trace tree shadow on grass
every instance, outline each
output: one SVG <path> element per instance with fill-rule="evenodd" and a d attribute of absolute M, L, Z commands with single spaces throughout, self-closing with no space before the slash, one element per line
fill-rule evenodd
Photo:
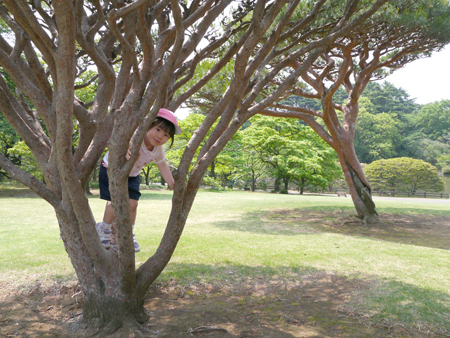
<path fill-rule="evenodd" d="M 0 198 L 38 198 L 39 196 L 34 192 L 30 189 L 26 187 L 18 187 L 12 186 L 14 187 L 0 187 Z"/>
<path fill-rule="evenodd" d="M 387 241 L 405 244 L 410 244 L 446 250 L 450 250 L 450 217 L 438 214 L 430 214 L 429 210 L 422 214 L 416 209 L 409 214 L 386 213 L 380 214 L 380 223 L 369 225 L 364 225 L 351 208 L 309 208 L 303 209 L 273 210 L 247 213 L 237 222 L 230 221 L 222 222 L 215 222 L 215 226 L 232 230 L 236 230 L 267 234 L 292 235 L 314 233 L 333 233 L 351 236 L 374 238 Z"/>
<path fill-rule="evenodd" d="M 152 314 L 156 323 L 154 328 L 160 330 L 160 337 L 182 337 L 196 327 L 220 328 L 227 331 L 211 332 L 207 337 L 335 337 L 439 337 L 432 332 L 445 333 L 450 327 L 450 296 L 445 293 L 420 288 L 409 284 L 388 280 L 377 280 L 371 276 L 347 277 L 308 267 L 293 269 L 282 267 L 252 267 L 240 265 L 229 265 L 213 266 L 197 264 L 169 264 L 170 276 L 189 271 L 188 282 L 181 282 L 176 278 L 154 285 L 148 296 L 146 307 Z"/>

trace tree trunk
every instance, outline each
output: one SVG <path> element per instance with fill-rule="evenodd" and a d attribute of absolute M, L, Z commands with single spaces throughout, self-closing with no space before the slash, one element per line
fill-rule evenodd
<path fill-rule="evenodd" d="M 283 178 L 284 185 L 284 189 L 287 191 L 288 190 L 289 180 L 288 178 Z"/>
<path fill-rule="evenodd" d="M 379 222 L 379 216 L 375 209 L 375 204 L 372 198 L 370 185 L 364 174 L 363 170 L 357 157 L 354 147 L 354 124 L 346 124 L 344 120 L 343 128 L 331 128 L 335 132 L 333 138 L 334 148 L 338 156 L 353 202 L 359 218 L 360 218 L 366 223 L 370 224 Z"/>
<path fill-rule="evenodd" d="M 126 294 L 113 296 L 105 296 L 102 292 L 96 293 L 91 293 L 84 296 L 83 309 L 83 318 L 90 323 L 96 323 L 98 326 L 103 328 L 102 332 L 106 334 L 112 333 L 123 327 L 135 327 L 148 321 L 149 317 L 144 308 L 144 299 L 139 300 Z"/>
<path fill-rule="evenodd" d="M 145 180 L 145 184 L 148 186 L 150 185 L 149 176 L 151 168 L 151 166 L 147 166 L 145 167 L 144 167 L 142 171 L 144 175 Z"/>
<path fill-rule="evenodd" d="M 281 190 L 280 189 L 280 180 L 279 178 L 275 178 L 274 186 L 274 190 L 277 191 Z"/>
<path fill-rule="evenodd" d="M 216 161 L 212 161 L 211 165 L 210 166 L 210 174 L 209 176 L 215 179 L 216 177 L 215 169 L 215 165 Z"/>
<path fill-rule="evenodd" d="M 118 252 L 112 249 L 106 251 L 109 257 L 106 267 L 96 265 L 95 260 L 90 259 L 90 254 L 84 242 L 80 231 L 80 226 L 73 210 L 72 203 L 64 202 L 62 207 L 56 207 L 55 210 L 61 231 L 61 236 L 78 278 L 83 294 L 83 319 L 94 327 L 98 327 L 102 328 L 102 333 L 106 334 L 111 333 L 122 327 L 128 327 L 135 326 L 148 320 L 148 316 L 145 311 L 143 298 L 137 297 L 137 293 L 128 291 L 120 288 L 120 274 L 117 262 Z M 93 266 L 99 266 L 98 270 L 94 271 Z M 92 240 L 96 240 L 95 236 Z"/>
<path fill-rule="evenodd" d="M 302 177 L 301 180 L 300 190 L 300 194 L 303 195 L 304 193 L 305 178 Z"/>
<path fill-rule="evenodd" d="M 255 172 L 256 171 L 252 170 L 252 181 L 251 190 L 253 193 L 256 189 L 256 181 Z"/>
<path fill-rule="evenodd" d="M 379 216 L 375 208 L 375 204 L 373 201 L 371 193 L 371 188 L 363 182 L 366 176 L 360 176 L 355 168 L 350 165 L 346 158 L 346 164 L 342 166 L 344 173 L 352 198 L 354 204 L 359 217 L 359 218 L 363 219 L 365 223 L 371 224 L 379 222 Z"/>

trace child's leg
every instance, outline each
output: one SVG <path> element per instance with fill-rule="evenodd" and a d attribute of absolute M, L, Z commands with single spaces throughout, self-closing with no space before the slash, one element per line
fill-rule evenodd
<path fill-rule="evenodd" d="M 101 164 L 99 172 L 99 180 L 100 194 L 101 198 L 108 201 L 105 209 L 104 216 L 102 222 L 96 224 L 96 229 L 100 239 L 102 243 L 105 247 L 109 247 L 110 244 L 111 226 L 114 216 L 110 201 L 109 182 L 107 174 L 107 168 Z"/>
<path fill-rule="evenodd" d="M 137 212 L 138 201 L 133 199 L 130 199 L 130 203 L 131 217 L 132 223 L 134 226 L 136 220 Z"/>
<path fill-rule="evenodd" d="M 110 201 L 108 201 L 105 210 L 103 220 L 105 223 L 110 224 L 113 222 L 114 218 L 114 212 Z M 130 199 L 130 203 L 131 215 L 132 224 L 134 224 L 136 219 L 138 202 L 137 200 Z"/>
<path fill-rule="evenodd" d="M 130 199 L 130 204 L 132 223 L 133 239 L 135 252 L 139 252 L 140 251 L 140 247 L 136 240 L 136 238 L 134 234 L 134 228 L 137 212 L 138 201 L 133 199 Z"/>
<path fill-rule="evenodd" d="M 104 215 L 103 219 L 104 223 L 110 224 L 113 222 L 114 218 L 114 214 L 113 209 L 111 203 L 111 201 L 108 201 L 106 206 L 105 209 Z"/>

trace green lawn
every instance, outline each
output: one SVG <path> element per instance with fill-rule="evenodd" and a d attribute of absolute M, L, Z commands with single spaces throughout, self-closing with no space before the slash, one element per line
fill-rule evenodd
<path fill-rule="evenodd" d="M 450 331 L 450 250 L 442 248 L 412 244 L 402 239 L 388 241 L 364 235 L 351 235 L 312 227 L 302 219 L 302 213 L 315 212 L 327 222 L 332 212 L 351 215 L 355 213 L 351 199 L 327 196 L 295 195 L 283 195 L 266 193 L 201 191 L 198 195 L 173 258 L 159 280 L 174 279 L 181 283 L 225 280 L 232 269 L 234 276 L 295 279 L 302 275 L 320 272 L 332 272 L 346 277 L 364 280 L 373 286 L 353 305 L 371 314 L 374 320 L 388 319 L 413 324 L 418 322 L 434 326 L 443 326 Z M 69 280 L 75 277 L 61 240 L 54 212 L 48 204 L 39 198 L 15 198 L 1 197 L 0 202 L 0 282 L 14 283 L 18 286 L 31 280 Z M 142 249 L 136 259 L 139 265 L 153 253 L 159 242 L 171 207 L 171 191 L 144 191 L 139 206 L 135 232 Z M 402 215 L 420 215 L 450 218 L 450 204 L 440 203 L 425 203 L 413 199 L 407 202 L 376 200 L 378 212 Z M 105 203 L 97 197 L 90 197 L 90 203 L 96 219 L 101 220 Z M 283 212 L 295 210 L 295 217 L 287 215 Z"/>

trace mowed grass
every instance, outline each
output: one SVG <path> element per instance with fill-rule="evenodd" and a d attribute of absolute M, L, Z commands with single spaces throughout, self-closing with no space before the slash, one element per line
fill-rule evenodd
<path fill-rule="evenodd" d="M 172 279 L 180 283 L 228 281 L 231 277 L 236 281 L 257 277 L 272 279 L 297 279 L 304 275 L 322 272 L 332 273 L 364 281 L 371 287 L 354 297 L 349 305 L 375 322 L 387 321 L 442 328 L 450 332 L 450 247 L 444 249 L 436 247 L 415 245 L 401 240 L 389 241 L 361 235 L 352 235 L 314 229 L 302 217 L 302 211 L 317 211 L 325 223 L 332 213 L 355 214 L 351 199 L 327 196 L 297 195 L 283 195 L 264 193 L 199 191 L 184 231 L 172 260 L 159 279 L 161 281 Z M 38 198 L 1 197 L 0 202 L 0 282 L 19 285 L 34 280 L 64 281 L 74 279 L 75 275 L 59 235 L 59 230 L 53 209 L 44 201 Z M 157 248 L 170 212 L 172 192 L 167 191 L 144 191 L 139 205 L 135 233 L 142 249 L 136 256 L 137 265 L 142 264 Z M 399 200 L 376 200 L 378 212 L 402 215 L 417 215 L 450 218 L 450 203 L 427 203 L 412 199 L 407 201 Z M 101 220 L 105 203 L 97 197 L 90 197 L 90 204 L 97 220 Z M 286 210 L 295 210 L 296 218 L 283 217 Z"/>

